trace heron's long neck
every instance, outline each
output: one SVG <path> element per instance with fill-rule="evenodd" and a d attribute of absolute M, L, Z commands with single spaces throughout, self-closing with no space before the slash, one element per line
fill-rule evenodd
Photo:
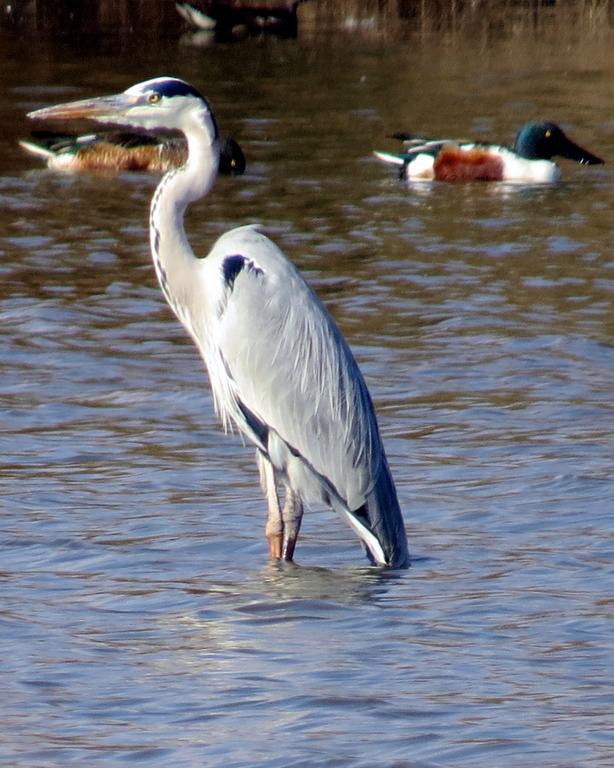
<path fill-rule="evenodd" d="M 217 175 L 219 160 L 219 146 L 215 124 L 208 114 L 192 121 L 185 132 L 188 143 L 188 160 L 185 166 L 166 174 L 155 191 L 151 204 L 150 225 L 151 251 L 157 275 L 165 297 L 182 322 L 187 323 L 185 312 L 189 308 L 187 298 L 190 294 L 189 288 L 193 285 L 193 277 L 198 261 L 194 255 L 186 236 L 184 226 L 184 217 L 187 205 L 209 193 Z"/>

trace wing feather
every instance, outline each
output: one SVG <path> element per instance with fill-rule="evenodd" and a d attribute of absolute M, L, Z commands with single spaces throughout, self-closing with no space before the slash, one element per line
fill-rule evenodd
<path fill-rule="evenodd" d="M 230 382 L 228 391 L 216 394 L 233 421 L 261 448 L 264 440 L 262 425 L 283 442 L 293 456 L 298 457 L 324 487 L 325 493 L 334 495 L 351 510 L 361 505 L 371 489 L 381 461 L 382 448 L 369 394 L 359 369 L 342 335 L 317 297 L 294 267 L 272 242 L 252 228 L 239 228 L 219 239 L 206 262 L 215 265 L 222 279 L 225 268 L 232 281 L 223 282 L 213 345 L 221 358 Z M 246 408 L 260 427 L 256 430 L 244 418 Z M 238 263 L 228 258 L 244 257 L 247 268 L 237 269 Z"/>

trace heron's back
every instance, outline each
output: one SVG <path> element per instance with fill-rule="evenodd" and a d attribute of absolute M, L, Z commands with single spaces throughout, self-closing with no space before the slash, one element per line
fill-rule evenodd
<path fill-rule="evenodd" d="M 267 437 L 275 466 L 287 462 L 285 469 L 299 486 L 300 495 L 312 496 L 316 484 L 320 495 L 335 495 L 351 510 L 361 505 L 375 482 L 383 453 L 374 411 L 366 385 L 348 346 L 330 315 L 296 269 L 275 244 L 251 226 L 231 230 L 218 240 L 207 259 L 207 280 L 215 270 L 225 283 L 219 298 L 219 326 L 216 335 L 217 351 L 232 382 L 235 402 L 227 403 L 232 419 L 254 440 L 253 429 L 245 429 L 246 410 Z"/>

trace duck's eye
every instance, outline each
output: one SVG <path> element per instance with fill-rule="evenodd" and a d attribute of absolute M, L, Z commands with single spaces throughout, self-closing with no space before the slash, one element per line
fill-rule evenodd
<path fill-rule="evenodd" d="M 151 104 L 156 104 L 160 101 L 161 97 L 159 93 L 155 92 L 153 92 L 149 94 L 148 98 L 148 102 Z"/>
<path fill-rule="evenodd" d="M 546 129 L 545 134 L 545 138 L 550 138 L 552 134 L 552 130 L 550 129 Z"/>

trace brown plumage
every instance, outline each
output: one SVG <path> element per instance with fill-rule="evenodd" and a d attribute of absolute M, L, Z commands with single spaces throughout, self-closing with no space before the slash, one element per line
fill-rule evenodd
<path fill-rule="evenodd" d="M 157 139 L 129 132 L 79 136 L 40 131 L 31 133 L 33 141 L 21 141 L 20 145 L 28 152 L 45 159 L 49 168 L 70 171 L 139 171 L 163 173 L 183 165 L 187 158 L 187 147 L 183 139 Z M 221 148 L 219 173 L 227 175 L 242 175 L 245 170 L 245 157 L 239 144 L 233 138 L 228 138 Z"/>
<path fill-rule="evenodd" d="M 478 181 L 499 181 L 503 179 L 504 164 L 502 158 L 484 149 L 477 148 L 469 150 L 462 150 L 452 146 L 442 148 L 437 155 L 433 169 L 435 179 L 448 182 L 477 180 Z"/>
<path fill-rule="evenodd" d="M 75 157 L 75 165 L 80 170 L 89 170 L 112 169 L 119 171 L 139 171 L 164 172 L 183 165 L 187 157 L 187 150 L 183 147 L 166 143 L 154 145 L 145 145 L 133 147 L 125 147 L 102 140 L 102 141 L 83 147 Z"/>

